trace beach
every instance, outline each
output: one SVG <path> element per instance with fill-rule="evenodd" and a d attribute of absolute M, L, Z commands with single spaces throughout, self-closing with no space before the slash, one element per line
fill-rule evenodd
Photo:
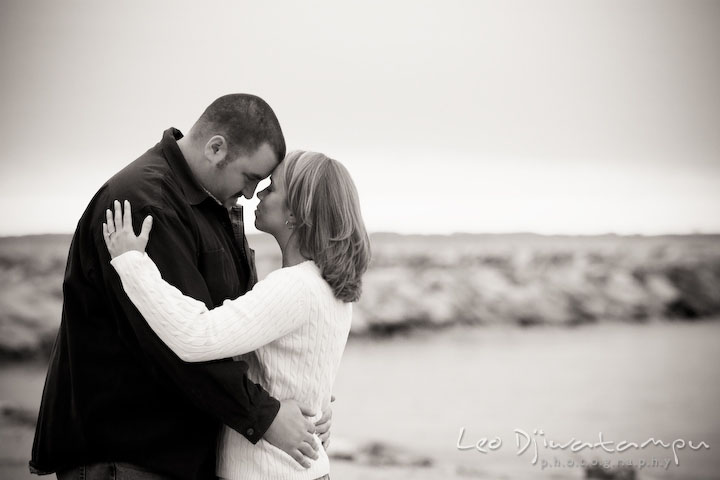
<path fill-rule="evenodd" d="M 600 324 L 573 328 L 539 327 L 526 328 L 512 327 L 465 328 L 419 332 L 383 340 L 352 339 L 348 345 L 335 386 L 333 438 L 329 453 L 355 454 L 353 460 L 332 459 L 332 477 L 341 479 L 426 478 L 583 478 L 582 468 L 541 468 L 540 461 L 533 466 L 531 451 L 517 455 L 515 428 L 532 435 L 533 429 L 542 429 L 548 439 L 564 442 L 571 438 L 597 443 L 599 431 L 616 443 L 622 440 L 640 442 L 652 437 L 669 441 L 679 439 L 705 441 L 714 449 L 720 442 L 720 421 L 717 414 L 720 396 L 716 367 L 720 361 L 720 321 L 656 322 L 648 324 Z M 31 410 L 38 407 L 45 373 L 42 363 L 22 363 L 0 367 L 0 397 L 4 402 L 22 405 Z M 0 462 L 1 478 L 32 478 L 26 468 L 32 440 L 32 428 L 5 418 L 0 434 L 3 447 Z M 637 472 L 640 479 L 719 479 L 720 459 L 709 450 L 694 451 L 686 448 L 679 451 L 680 464 L 665 469 L 647 467 Z M 587 449 L 579 454 L 539 448 L 539 459 L 611 459 L 672 458 L 672 451 L 658 447 L 612 454 Z M 473 444 L 482 437 L 502 439 L 502 447 L 488 453 L 457 449 L 460 428 L 465 427 L 464 444 Z M 396 454 L 374 456 L 361 453 L 363 446 L 373 443 L 386 447 Z"/>

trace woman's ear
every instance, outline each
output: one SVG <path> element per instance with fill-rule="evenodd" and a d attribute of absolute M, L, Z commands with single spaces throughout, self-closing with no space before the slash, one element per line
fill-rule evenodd
<path fill-rule="evenodd" d="M 204 155 L 213 165 L 217 165 L 226 158 L 228 151 L 227 143 L 224 137 L 220 135 L 215 135 L 209 139 L 204 148 Z"/>

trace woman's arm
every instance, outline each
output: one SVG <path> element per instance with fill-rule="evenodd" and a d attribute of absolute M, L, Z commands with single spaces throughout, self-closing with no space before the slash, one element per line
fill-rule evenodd
<path fill-rule="evenodd" d="M 226 300 L 222 306 L 209 310 L 204 303 L 185 295 L 179 290 L 163 280 L 157 266 L 145 253 L 153 221 L 150 215 L 144 219 L 140 235 L 136 236 L 133 230 L 130 202 L 125 201 L 124 213 L 119 201 L 114 201 L 114 213 L 107 209 L 106 221 L 103 225 L 103 237 L 112 259 L 111 263 L 119 275 L 125 292 L 146 321 L 162 341 L 183 360 L 190 362 L 206 361 L 244 354 L 285 335 L 301 325 L 307 318 L 303 283 L 297 274 L 286 269 L 274 272 L 243 296 L 234 300 Z"/>
<path fill-rule="evenodd" d="M 133 250 L 116 257 L 110 262 L 119 275 L 125 292 L 153 330 L 168 347 L 184 361 L 195 362 L 225 358 L 250 352 L 289 333 L 304 323 L 307 318 L 307 310 L 304 306 L 303 283 L 296 274 L 281 270 L 273 272 L 264 280 L 256 284 L 253 290 L 234 300 L 226 300 L 221 306 L 209 310 L 204 303 L 184 295 L 176 288 L 162 279 L 160 272 L 147 254 Z"/>

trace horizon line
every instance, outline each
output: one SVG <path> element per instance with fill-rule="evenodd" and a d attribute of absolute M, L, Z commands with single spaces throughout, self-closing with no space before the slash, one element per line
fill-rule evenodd
<path fill-rule="evenodd" d="M 523 236 L 546 237 L 645 237 L 649 238 L 666 237 L 687 237 L 700 236 L 707 237 L 720 236 L 720 231 L 712 232 L 703 231 L 683 232 L 648 233 L 618 233 L 614 232 L 594 233 L 543 233 L 528 231 L 486 232 L 458 231 L 447 233 L 400 232 L 381 230 L 368 232 L 369 236 L 427 237 L 452 237 L 471 236 L 500 237 Z M 45 233 L 0 234 L 0 239 L 7 239 L 33 237 L 72 236 L 75 232 L 47 232 Z M 270 234 L 262 232 L 249 232 L 245 236 L 254 237 L 271 236 Z"/>

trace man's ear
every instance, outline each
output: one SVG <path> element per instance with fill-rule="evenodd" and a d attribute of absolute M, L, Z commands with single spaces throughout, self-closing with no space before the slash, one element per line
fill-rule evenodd
<path fill-rule="evenodd" d="M 215 135 L 209 139 L 204 148 L 204 155 L 212 164 L 216 165 L 221 162 L 226 158 L 228 151 L 227 143 L 224 137 L 220 135 Z"/>

